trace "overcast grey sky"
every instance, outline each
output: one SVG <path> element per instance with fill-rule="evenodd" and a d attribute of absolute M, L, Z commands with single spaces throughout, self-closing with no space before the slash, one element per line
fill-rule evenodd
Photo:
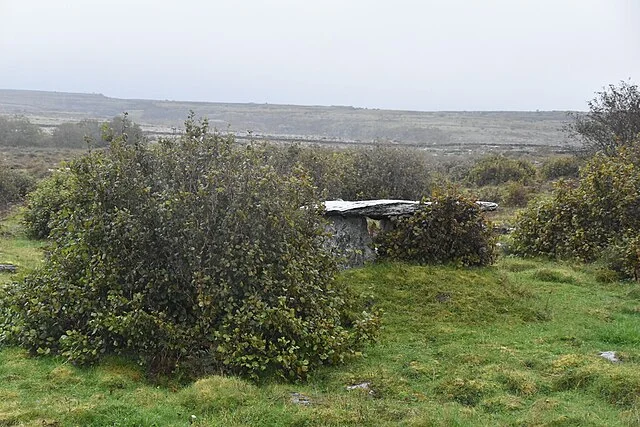
<path fill-rule="evenodd" d="M 586 101 L 605 85 L 629 78 L 637 84 L 640 77 L 640 0 L 287 0 L 184 0 L 180 1 L 114 0 L 0 0 L 0 88 L 29 89 L 99 93 L 114 97 L 229 102 L 285 103 L 311 105 L 349 105 L 361 107 L 424 110 L 515 110 L 586 109 Z"/>

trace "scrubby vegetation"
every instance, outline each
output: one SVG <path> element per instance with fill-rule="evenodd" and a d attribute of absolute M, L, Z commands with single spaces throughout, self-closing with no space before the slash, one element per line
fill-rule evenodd
<path fill-rule="evenodd" d="M 638 147 L 620 149 L 616 157 L 599 153 L 589 161 L 582 170 L 578 184 L 574 185 L 569 182 L 558 182 L 552 195 L 534 202 L 519 217 L 513 239 L 513 250 L 520 254 L 537 256 L 541 255 L 580 259 L 586 261 L 593 261 L 603 254 L 617 250 L 616 258 L 622 265 L 615 268 L 628 277 L 633 275 L 640 264 L 637 251 L 637 238 L 640 234 L 640 180 Z"/>
<path fill-rule="evenodd" d="M 552 157 L 544 161 L 540 169 L 540 173 L 545 180 L 556 180 L 562 178 L 570 179 L 578 177 L 581 163 L 577 157 L 573 156 L 559 156 L 555 157 Z"/>
<path fill-rule="evenodd" d="M 296 167 L 303 167 L 311 176 L 314 183 L 328 199 L 360 200 L 393 198 L 397 199 L 418 200 L 430 194 L 432 187 L 431 167 L 426 157 L 419 151 L 406 148 L 377 145 L 373 147 L 363 147 L 348 149 L 340 149 L 317 146 L 303 146 L 295 144 L 287 147 L 271 146 L 268 152 L 270 162 L 282 173 L 287 174 Z"/>
<path fill-rule="evenodd" d="M 23 171 L 9 168 L 7 164 L 0 159 L 0 212 L 6 209 L 13 203 L 21 201 L 29 191 L 33 189 L 36 181 Z"/>
<path fill-rule="evenodd" d="M 21 146 L 27 146 L 31 147 L 35 146 L 39 146 L 43 144 L 46 136 L 39 126 L 31 123 L 28 119 L 19 116 L 11 118 L 0 116 L 0 146 L 12 147 Z"/>
<path fill-rule="evenodd" d="M 178 140 L 165 140 L 154 146 L 113 140 L 109 150 L 94 152 L 71 163 L 35 193 L 27 219 L 32 235 L 43 235 L 50 228 L 53 246 L 43 268 L 8 289 L 2 302 L 6 315 L 0 323 L 7 341 L 17 343 L 37 354 L 59 354 L 76 363 L 89 363 L 110 354 L 131 355 L 139 359 L 149 373 L 166 373 L 182 370 L 188 373 L 219 372 L 234 373 L 255 378 L 274 375 L 291 379 L 304 378 L 310 370 L 321 365 L 340 363 L 373 337 L 378 323 L 377 316 L 362 311 L 347 290 L 334 285 L 336 262 L 324 248 L 324 231 L 318 196 L 302 170 L 283 176 L 262 161 L 261 147 L 235 147 L 232 138 L 209 132 L 206 121 L 199 124 L 189 119 L 186 134 Z M 55 191 L 55 179 L 65 186 Z"/>
<path fill-rule="evenodd" d="M 51 133 L 44 132 L 39 126 L 30 122 L 27 118 L 19 116 L 11 117 L 0 116 L 0 147 L 11 147 L 30 148 L 41 147 L 72 148 L 105 147 L 109 139 L 126 136 L 132 140 L 139 139 L 144 135 L 139 125 L 131 121 L 126 113 L 122 116 L 117 116 L 109 121 L 101 122 L 94 120 L 83 120 L 79 122 L 66 122 L 55 127 Z"/>
<path fill-rule="evenodd" d="M 536 170 L 532 164 L 526 160 L 509 158 L 501 155 L 497 155 L 484 158 L 477 162 L 469 172 L 468 177 L 469 182 L 477 186 L 496 185 L 503 184 L 509 182 L 519 182 L 525 184 L 535 180 L 536 174 Z"/>
<path fill-rule="evenodd" d="M 479 207 L 474 200 L 463 197 L 452 188 L 441 194 L 435 193 L 428 203 L 423 204 L 417 212 L 411 216 L 401 217 L 394 221 L 391 230 L 381 232 L 376 239 L 376 246 L 380 257 L 395 260 L 401 260 L 423 264 L 442 263 L 455 263 L 467 266 L 480 266 L 492 264 L 495 259 L 495 243 L 492 228 L 486 221 Z"/>

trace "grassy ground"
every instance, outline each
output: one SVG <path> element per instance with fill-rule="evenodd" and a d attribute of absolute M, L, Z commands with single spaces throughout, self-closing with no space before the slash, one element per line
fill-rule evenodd
<path fill-rule="evenodd" d="M 21 222 L 21 211 L 17 210 L 5 217 L 0 222 L 0 264 L 12 264 L 18 266 L 18 274 L 20 275 L 25 273 L 41 264 L 43 256 L 42 248 L 45 244 L 42 242 L 31 240 L 25 235 Z M 15 280 L 13 276 L 0 273 L 0 284 Z M 2 214 L 0 213 L 0 219 Z"/>
<path fill-rule="evenodd" d="M 492 268 L 464 269 L 385 264 L 344 272 L 339 279 L 385 310 L 384 327 L 378 343 L 366 349 L 365 356 L 342 366 L 318 371 L 307 384 L 254 384 L 233 377 L 211 376 L 186 385 L 168 383 L 160 386 L 147 382 L 136 365 L 114 358 L 92 368 L 78 368 L 53 357 L 32 358 L 17 348 L 0 348 L 0 425 L 119 425 L 190 425 L 383 425 L 450 426 L 454 425 L 591 426 L 640 425 L 640 286 L 629 283 L 602 284 L 595 281 L 593 271 L 584 266 L 505 258 Z M 18 263 L 23 272 L 40 264 L 42 245 L 24 238 L 17 216 L 4 220 L 0 234 L 0 262 Z M 623 361 L 615 364 L 598 357 L 599 351 L 616 350 Z M 9 283 L 13 276 L 0 273 L 0 283 Z M 366 387 L 347 390 L 347 386 L 365 383 Z"/>

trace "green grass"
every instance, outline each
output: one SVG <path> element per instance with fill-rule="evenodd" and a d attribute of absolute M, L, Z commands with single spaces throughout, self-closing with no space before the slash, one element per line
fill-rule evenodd
<path fill-rule="evenodd" d="M 18 270 L 17 274 L 0 273 L 0 284 L 9 282 L 19 277 L 30 270 L 36 268 L 42 263 L 43 253 L 42 248 L 46 245 L 42 242 L 31 240 L 26 236 L 21 223 L 22 218 L 20 209 L 12 212 L 0 222 L 0 264 L 12 264 L 17 266 Z"/>
<path fill-rule="evenodd" d="M 541 261 L 504 258 L 494 268 L 460 269 L 445 266 L 422 267 L 399 264 L 383 264 L 343 272 L 338 279 L 342 285 L 352 287 L 367 302 L 385 310 L 383 328 L 378 343 L 365 349 L 364 356 L 339 367 L 321 369 L 305 384 L 270 383 L 258 385 L 233 377 L 211 376 L 186 385 L 166 381 L 160 385 L 148 382 L 136 364 L 120 359 L 109 359 L 94 368 L 77 368 L 56 357 L 31 357 L 18 348 L 0 348 L 0 426 L 11 425 L 120 425 L 204 425 L 227 426 L 242 425 L 289 426 L 344 425 L 473 426 L 477 425 L 564 426 L 640 426 L 640 287 L 634 283 L 598 283 L 590 267 Z M 5 220 L 0 237 L 0 262 L 14 262 L 26 270 L 37 266 L 42 256 L 41 244 L 24 238 L 17 215 Z M 599 351 L 616 350 L 623 361 L 615 365 L 597 356 Z M 308 406 L 292 403 L 292 393 L 299 393 L 311 402 Z M 370 388 L 347 390 L 346 386 L 368 382 Z M 8 283 L 13 275 L 0 275 L 0 283 Z"/>

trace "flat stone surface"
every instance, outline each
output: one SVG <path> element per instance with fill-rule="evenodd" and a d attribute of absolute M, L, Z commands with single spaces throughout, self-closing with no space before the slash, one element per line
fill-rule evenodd
<path fill-rule="evenodd" d="M 337 200 L 324 202 L 326 214 L 328 216 L 342 215 L 343 216 L 363 216 L 375 219 L 382 219 L 397 216 L 413 214 L 420 206 L 420 202 L 407 200 L 380 199 L 378 200 L 354 201 L 349 201 Z M 492 202 L 478 201 L 477 203 L 483 211 L 492 211 L 497 209 L 498 205 Z M 425 203 L 430 204 L 430 202 Z"/>

